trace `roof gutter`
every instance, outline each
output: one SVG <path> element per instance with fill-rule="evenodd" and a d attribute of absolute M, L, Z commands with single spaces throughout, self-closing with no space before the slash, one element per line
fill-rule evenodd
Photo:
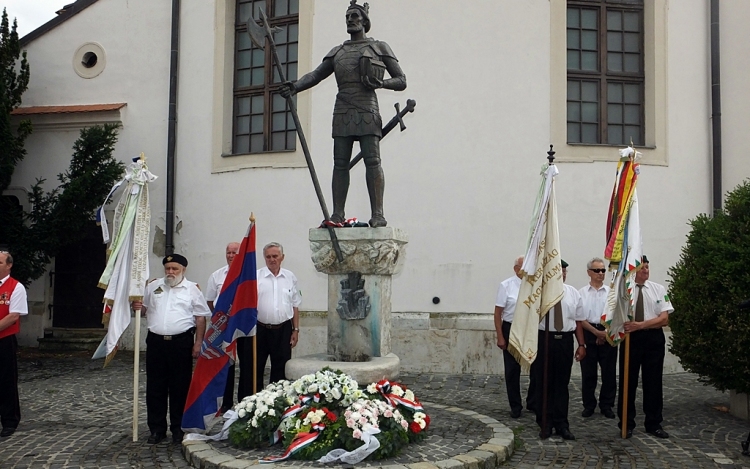
<path fill-rule="evenodd" d="M 712 181 L 713 207 L 714 213 L 722 210 L 722 150 L 721 127 L 721 101 L 720 68 L 720 27 L 719 0 L 710 0 L 710 46 L 711 68 L 711 94 L 712 116 Z"/>
<path fill-rule="evenodd" d="M 169 102 L 168 115 L 167 163 L 166 192 L 165 255 L 174 254 L 174 241 L 175 173 L 176 120 L 179 40 L 179 26 L 180 0 L 172 0 L 171 42 Z"/>

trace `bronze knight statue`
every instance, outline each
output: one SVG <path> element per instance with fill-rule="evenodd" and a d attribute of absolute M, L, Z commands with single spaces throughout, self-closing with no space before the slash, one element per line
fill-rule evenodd
<path fill-rule="evenodd" d="M 382 136 L 382 124 L 375 89 L 383 88 L 399 91 L 406 89 L 406 78 L 394 54 L 388 44 L 366 37 L 371 25 L 368 4 L 360 5 L 352 0 L 346 12 L 347 31 L 351 38 L 329 52 L 318 67 L 295 82 L 285 82 L 280 93 L 286 98 L 316 85 L 335 72 L 338 89 L 333 115 L 332 134 L 334 141 L 334 166 L 332 179 L 333 209 L 331 221 L 341 223 L 345 221 L 345 205 L 350 181 L 349 166 L 355 139 L 359 141 L 366 169 L 366 178 L 371 208 L 370 227 L 385 227 L 387 222 L 383 214 L 383 198 L 385 181 L 380 158 L 379 143 Z M 391 78 L 384 78 L 386 69 Z"/>

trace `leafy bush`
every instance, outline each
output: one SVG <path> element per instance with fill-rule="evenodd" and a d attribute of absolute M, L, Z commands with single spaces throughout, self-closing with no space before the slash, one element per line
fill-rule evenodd
<path fill-rule="evenodd" d="M 671 352 L 678 356 L 684 369 L 699 374 L 701 382 L 710 384 L 722 391 L 733 389 L 739 392 L 750 393 L 750 310 L 738 308 L 738 303 L 750 297 L 750 181 L 746 181 L 727 194 L 725 209 L 711 216 L 704 214 L 689 222 L 692 228 L 678 263 L 668 271 L 671 277 L 670 294 L 675 311 L 670 317 L 672 336 Z"/>

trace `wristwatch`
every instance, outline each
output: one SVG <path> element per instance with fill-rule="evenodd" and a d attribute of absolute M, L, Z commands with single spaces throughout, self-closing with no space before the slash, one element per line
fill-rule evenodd
<path fill-rule="evenodd" d="M 578 345 L 579 349 L 581 347 L 586 348 L 586 344 L 580 344 Z"/>
<path fill-rule="evenodd" d="M 300 329 L 297 327 L 293 327 L 293 331 L 295 331 L 299 332 Z"/>

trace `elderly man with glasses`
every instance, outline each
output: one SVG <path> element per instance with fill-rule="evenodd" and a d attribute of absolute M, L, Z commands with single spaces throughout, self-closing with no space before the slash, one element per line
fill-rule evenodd
<path fill-rule="evenodd" d="M 590 279 L 590 283 L 580 289 L 586 320 L 581 322 L 584 332 L 584 339 L 587 346 L 587 355 L 580 363 L 582 384 L 581 383 L 583 407 L 582 417 L 587 418 L 592 416 L 597 406 L 597 401 L 595 393 L 598 380 L 598 369 L 601 368 L 602 383 L 598 402 L 601 413 L 608 418 L 615 418 L 613 409 L 615 402 L 617 384 L 616 377 L 617 349 L 613 347 L 607 342 L 605 329 L 601 321 L 610 288 L 603 284 L 606 270 L 603 259 L 596 257 L 587 262 L 587 273 Z"/>

